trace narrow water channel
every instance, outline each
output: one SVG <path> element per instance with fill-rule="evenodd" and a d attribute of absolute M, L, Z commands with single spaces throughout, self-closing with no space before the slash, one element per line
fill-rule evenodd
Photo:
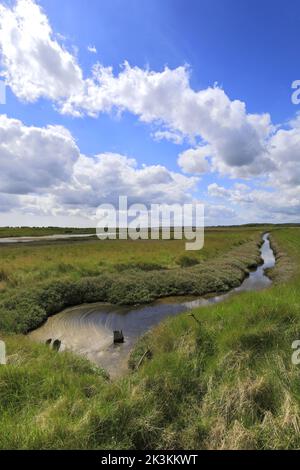
<path fill-rule="evenodd" d="M 234 293 L 246 291 L 259 290 L 264 288 L 271 284 L 271 280 L 265 275 L 265 269 L 275 266 L 275 257 L 269 241 L 268 234 L 264 234 L 261 250 L 261 256 L 263 263 L 246 278 L 239 288 L 234 289 L 228 293 L 207 298 L 188 298 L 178 297 L 162 299 L 147 305 L 130 307 L 112 305 L 100 303 L 78 306 L 67 309 L 60 313 L 49 318 L 44 325 L 29 334 L 32 340 L 45 343 L 49 339 L 62 341 L 61 350 L 71 350 L 86 357 L 109 372 L 112 378 L 126 372 L 128 356 L 136 340 L 151 328 L 169 316 L 175 315 L 193 308 L 220 302 Z M 113 330 L 122 330 L 125 337 L 125 343 L 117 345 L 113 344 Z"/>

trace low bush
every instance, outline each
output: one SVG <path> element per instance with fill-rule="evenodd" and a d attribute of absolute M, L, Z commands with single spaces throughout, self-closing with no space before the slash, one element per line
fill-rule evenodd
<path fill-rule="evenodd" d="M 190 267 L 199 264 L 199 260 L 196 256 L 188 255 L 181 255 L 176 261 L 177 264 L 182 267 Z"/>
<path fill-rule="evenodd" d="M 114 269 L 119 272 L 125 272 L 123 271 L 133 270 L 150 271 L 166 269 L 165 267 L 157 263 L 143 262 L 131 262 L 129 263 L 118 263 L 114 265 Z"/>
<path fill-rule="evenodd" d="M 8 281 L 9 277 L 9 275 L 6 270 L 2 269 L 0 269 L 0 282 L 4 281 Z"/>

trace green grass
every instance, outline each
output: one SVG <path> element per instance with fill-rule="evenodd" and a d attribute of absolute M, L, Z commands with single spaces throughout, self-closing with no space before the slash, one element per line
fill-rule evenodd
<path fill-rule="evenodd" d="M 238 294 L 219 304 L 193 311 L 197 321 L 188 314 L 179 315 L 162 323 L 138 342 L 130 360 L 132 372 L 114 382 L 108 381 L 103 372 L 95 369 L 87 361 L 65 353 L 58 354 L 42 346 L 33 344 L 23 335 L 5 335 L 9 357 L 9 365 L 0 368 L 0 448 L 27 449 L 49 448 L 130 449 L 294 449 L 300 447 L 300 382 L 299 367 L 291 364 L 292 342 L 300 337 L 300 229 L 279 229 L 272 234 L 272 243 L 276 250 L 279 262 L 271 273 L 275 285 L 264 291 Z M 136 367 L 146 350 L 151 352 L 138 369 Z"/>
<path fill-rule="evenodd" d="M 107 378 L 104 372 L 96 368 L 86 360 L 68 353 L 57 354 L 43 346 L 29 342 L 26 337 L 18 336 L 11 336 L 6 338 L 9 357 L 9 365 L 0 367 L 0 419 L 1 423 L 0 442 L 0 448 L 32 448 L 73 447 L 74 443 L 78 447 L 78 441 L 75 437 L 77 432 L 77 428 L 81 428 L 79 435 L 83 436 L 84 421 L 89 416 L 91 409 L 91 404 L 101 393 L 103 388 L 107 383 Z M 58 425 L 57 418 L 58 414 L 60 416 Z"/>

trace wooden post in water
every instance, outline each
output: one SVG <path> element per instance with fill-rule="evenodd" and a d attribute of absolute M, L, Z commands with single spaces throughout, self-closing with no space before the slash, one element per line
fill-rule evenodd
<path fill-rule="evenodd" d="M 124 343 L 124 336 L 122 330 L 120 331 L 116 330 L 113 332 L 114 338 L 114 344 L 119 343 Z"/>
<path fill-rule="evenodd" d="M 53 350 L 58 351 L 59 351 L 59 350 L 61 346 L 61 341 L 57 339 L 57 341 L 56 339 L 53 343 Z"/>

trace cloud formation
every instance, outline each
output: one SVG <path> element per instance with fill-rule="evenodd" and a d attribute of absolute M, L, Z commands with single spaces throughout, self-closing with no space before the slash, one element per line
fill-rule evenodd
<path fill-rule="evenodd" d="M 129 203 L 138 202 L 148 205 L 152 203 L 182 203 L 190 201 L 198 180 L 194 177 L 186 177 L 177 172 L 172 172 L 160 165 L 144 166 L 140 169 L 135 160 L 119 154 L 103 153 L 92 158 L 81 155 L 75 165 L 72 179 L 70 183 L 57 189 L 57 193 L 61 202 L 65 205 L 72 206 L 81 206 L 96 207 L 102 203 L 110 203 L 117 204 L 119 195 L 126 195 L 129 199 Z"/>
<path fill-rule="evenodd" d="M 267 215 L 267 220 L 276 222 L 285 221 L 296 221 L 300 213 L 300 187 L 298 186 L 285 188 L 283 192 L 280 187 L 267 189 L 259 187 L 253 189 L 246 185 L 235 183 L 232 187 L 228 188 L 223 187 L 215 183 L 208 186 L 208 195 L 220 203 L 222 200 L 227 202 L 227 207 L 238 208 L 241 210 L 244 216 L 244 223 L 250 220 L 261 221 L 265 221 Z"/>
<path fill-rule="evenodd" d="M 198 174 L 206 173 L 210 170 L 210 166 L 208 161 L 208 157 L 211 156 L 212 151 L 210 145 L 206 145 L 196 148 L 192 148 L 185 151 L 180 154 L 178 160 L 179 165 L 185 173 Z"/>
<path fill-rule="evenodd" d="M 42 98 L 50 100 L 61 114 L 78 117 L 87 116 L 96 117 L 101 113 L 130 112 L 143 122 L 150 124 L 153 137 L 157 140 L 166 139 L 178 145 L 189 142 L 191 148 L 179 152 L 178 165 L 184 173 L 195 176 L 185 176 L 159 165 L 138 167 L 136 161 L 123 155 L 108 153 L 90 157 L 82 155 L 69 131 L 59 126 L 29 127 L 20 122 L 0 115 L 0 209 L 21 202 L 31 208 L 41 203 L 43 207 L 58 211 L 79 211 L 81 206 L 91 210 L 101 202 L 111 200 L 122 191 L 137 201 L 148 202 L 180 202 L 188 200 L 196 187 L 198 174 L 213 173 L 257 182 L 257 189 L 235 183 L 228 188 L 213 183 L 208 188 L 208 196 L 236 204 L 247 205 L 248 210 L 259 211 L 276 218 L 278 214 L 300 215 L 300 120 L 299 116 L 286 125 L 274 127 L 269 113 L 257 114 L 248 113 L 245 102 L 230 98 L 222 88 L 216 86 L 195 90 L 191 87 L 189 66 L 182 66 L 172 69 L 168 67 L 158 71 L 131 66 L 126 60 L 118 73 L 96 62 L 89 76 L 85 77 L 75 54 L 66 49 L 61 39 L 53 31 L 46 15 L 40 6 L 32 0 L 17 0 L 13 6 L 0 5 L 0 53 L 3 76 L 15 95 L 23 101 L 34 102 Z M 96 53 L 95 46 L 89 46 L 88 51 Z M 232 209 L 228 208 L 230 218 Z"/>
<path fill-rule="evenodd" d="M 93 46 L 89 45 L 87 48 L 87 50 L 91 53 L 92 53 L 96 54 L 97 52 L 97 50 L 95 46 Z"/>
<path fill-rule="evenodd" d="M 126 61 L 121 71 L 116 75 L 111 67 L 105 67 L 98 63 L 94 65 L 91 76 L 85 79 L 75 56 L 66 50 L 55 37 L 46 16 L 38 5 L 31 0 L 18 0 L 14 8 L 0 6 L 0 45 L 5 78 L 16 96 L 27 101 L 35 101 L 42 97 L 53 100 L 61 113 L 76 116 L 88 115 L 96 117 L 100 113 L 129 111 L 146 123 L 162 124 L 165 129 L 157 129 L 156 138 L 169 138 L 178 142 L 182 135 L 192 139 L 197 138 L 211 147 L 214 170 L 237 175 L 256 175 L 269 168 L 270 163 L 266 149 L 266 141 L 272 130 L 271 118 L 268 114 L 257 115 L 247 113 L 245 103 L 239 100 L 231 100 L 222 89 L 216 86 L 196 91 L 190 87 L 189 67 L 183 66 L 172 69 L 167 67 L 158 72 L 131 66 Z M 186 157 L 182 157 L 185 161 L 185 165 L 189 165 Z"/>
<path fill-rule="evenodd" d="M 0 212 L 22 205 L 25 211 L 56 214 L 67 213 L 73 214 L 83 210 L 93 216 L 98 205 L 104 202 L 117 204 L 118 195 L 127 195 L 130 202 L 141 202 L 148 205 L 153 202 L 164 203 L 181 203 L 189 201 L 198 181 L 196 177 L 187 177 L 169 170 L 163 166 L 157 165 L 139 167 L 134 159 L 118 154 L 106 153 L 90 157 L 82 155 L 73 137 L 68 130 L 60 126 L 48 126 L 44 128 L 24 125 L 20 120 L 12 119 L 0 114 Z"/>
<path fill-rule="evenodd" d="M 33 102 L 40 98 L 47 98 L 58 102 L 69 97 L 71 93 L 76 92 L 80 89 L 82 82 L 82 72 L 75 57 L 62 46 L 55 38 L 47 17 L 36 3 L 31 0 L 18 0 L 12 8 L 0 4 L 0 47 L 3 70 L 3 74 L 7 82 L 16 96 L 24 101 Z"/>
<path fill-rule="evenodd" d="M 8 118 L 6 115 L 0 115 L 0 191 L 5 193 L 18 194 L 24 194 L 34 192 L 39 192 L 64 181 L 68 181 L 72 174 L 74 164 L 79 157 L 79 151 L 75 142 L 69 131 L 63 127 L 59 126 L 49 126 L 42 128 L 31 126 L 25 126 L 20 120 Z"/>

